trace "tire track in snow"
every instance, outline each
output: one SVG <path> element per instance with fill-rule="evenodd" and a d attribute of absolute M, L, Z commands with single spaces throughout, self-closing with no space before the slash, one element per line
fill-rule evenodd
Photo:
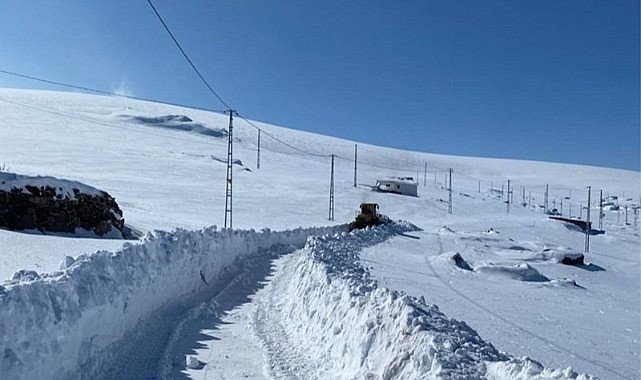
<path fill-rule="evenodd" d="M 164 354 L 164 349 L 171 341 L 173 329 L 189 316 L 189 312 L 205 298 L 198 297 L 197 299 L 188 299 L 179 301 L 156 310 L 152 315 L 145 320 L 140 322 L 132 332 L 126 338 L 116 342 L 103 353 L 102 363 L 89 362 L 85 369 L 81 371 L 81 378 L 94 379 L 121 379 L 148 378 L 157 377 L 149 375 L 157 373 L 157 366 Z M 230 273 L 223 276 L 205 292 L 205 297 L 210 298 L 224 290 L 226 284 L 233 281 L 234 275 Z"/>
<path fill-rule="evenodd" d="M 425 259 L 426 264 L 437 279 L 458 296 L 482 310 L 490 315 L 531 336 L 562 352 L 581 359 L 625 380 L 626 376 L 608 367 L 604 364 L 599 362 L 592 358 L 588 358 L 580 354 L 571 351 L 546 338 L 539 335 L 496 313 L 457 289 L 438 274 L 426 256 Z M 440 234 L 436 233 L 435 235 L 437 239 L 439 250 L 438 256 L 444 253 L 443 243 Z"/>
<path fill-rule="evenodd" d="M 597 252 L 590 252 L 591 255 L 601 256 L 620 261 L 632 263 L 636 264 L 640 264 L 641 262 L 641 261 L 637 260 L 628 259 L 614 256 L 601 253 Z"/>
<path fill-rule="evenodd" d="M 243 286 L 252 269 L 256 269 L 255 265 L 251 267 L 247 266 L 239 273 L 235 276 L 214 296 L 208 301 L 192 309 L 186 313 L 186 317 L 177 324 L 165 349 L 159 366 L 158 377 L 161 379 L 175 379 L 182 375 L 180 372 L 185 363 L 184 346 L 186 342 L 181 342 L 185 335 L 189 336 L 194 334 L 185 333 L 186 330 L 202 329 L 203 322 L 208 321 L 210 326 L 215 326 L 221 322 L 221 317 L 230 306 L 232 297 L 235 301 L 237 298 L 230 295 L 236 289 Z M 209 371 L 209 360 L 205 364 L 204 370 L 206 378 Z"/>
<path fill-rule="evenodd" d="M 279 256 L 291 253 L 293 248 L 282 246 L 269 250 L 263 254 L 247 258 L 240 264 L 237 272 L 222 289 L 205 302 L 186 313 L 184 318 L 176 327 L 160 361 L 158 374 L 160 379 L 178 379 L 185 378 L 186 355 L 194 356 L 199 359 L 202 372 L 194 377 L 207 379 L 212 378 L 218 379 L 244 377 L 262 378 L 263 373 L 251 373 L 257 370 L 255 354 L 263 354 L 252 349 L 259 347 L 247 347 L 255 338 L 249 329 L 244 330 L 238 338 L 228 331 L 221 331 L 231 324 L 246 323 L 236 313 L 238 308 L 251 308 L 247 303 L 256 303 L 255 298 L 268 283 L 273 264 Z M 239 359 L 243 361 L 242 368 L 237 368 Z M 239 344 L 246 344 L 242 347 L 233 348 Z"/>
<path fill-rule="evenodd" d="M 280 321 L 287 318 L 283 316 L 282 302 L 281 298 L 288 295 L 287 289 L 291 275 L 291 269 L 299 258 L 300 250 L 276 260 L 274 264 L 274 274 L 269 278 L 270 282 L 260 293 L 256 298 L 257 302 L 252 321 L 252 326 L 256 335 L 261 341 L 265 350 L 267 370 L 274 379 L 309 379 L 317 377 L 314 368 L 309 365 L 312 361 L 304 355 L 304 348 L 296 345 L 283 333 L 287 331 Z"/>
<path fill-rule="evenodd" d="M 389 270 L 392 270 L 400 274 L 407 273 L 411 273 L 423 276 L 432 277 L 437 277 L 433 275 L 433 274 L 407 268 L 401 268 L 397 265 L 388 264 L 383 262 L 370 259 L 361 259 L 362 264 L 373 264 L 377 266 L 385 268 Z M 403 277 L 398 277 L 401 278 Z"/>

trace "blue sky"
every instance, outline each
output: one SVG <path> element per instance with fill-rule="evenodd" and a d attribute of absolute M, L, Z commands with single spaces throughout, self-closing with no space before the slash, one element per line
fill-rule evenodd
<path fill-rule="evenodd" d="M 640 170 L 639 1 L 558 1 L 267 1 L 263 0 L 191 1 L 154 0 L 154 4 L 203 75 L 219 94 L 245 117 L 274 124 L 374 144 L 434 153 L 565 162 Z M 217 109 L 225 108 L 201 83 L 163 29 L 145 0 L 79 1 L 0 0 L 0 69 L 106 90 L 123 90 L 136 96 Z M 0 74 L 1 87 L 57 89 Z"/>

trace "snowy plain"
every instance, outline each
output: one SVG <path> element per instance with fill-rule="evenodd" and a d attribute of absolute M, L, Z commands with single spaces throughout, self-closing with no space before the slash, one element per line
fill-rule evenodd
<path fill-rule="evenodd" d="M 260 169 L 256 169 L 257 130 L 240 119 L 234 119 L 234 227 L 242 237 L 230 243 L 227 232 L 220 230 L 224 215 L 228 116 L 215 113 L 113 97 L 65 93 L 4 89 L 0 91 L 0 166 L 20 175 L 51 176 L 80 182 L 105 191 L 117 199 L 128 225 L 151 234 L 142 243 L 39 235 L 0 230 L 0 278 L 6 280 L 0 290 L 1 373 L 24 378 L 84 377 L 243 378 L 576 378 L 580 372 L 606 379 L 639 379 L 641 277 L 639 224 L 631 207 L 639 204 L 641 178 L 638 172 L 565 164 L 436 155 L 358 144 L 358 179 L 354 187 L 354 142 L 254 122 L 262 129 Z M 602 235 L 591 236 L 587 265 L 578 267 L 559 264 L 561 256 L 584 252 L 584 234 L 548 217 L 542 211 L 545 187 L 549 185 L 549 203 L 566 215 L 585 216 L 586 186 L 592 186 L 592 219 L 598 218 L 598 189 L 621 208 L 605 211 Z M 363 201 L 380 203 L 380 211 L 394 220 L 406 220 L 397 229 L 339 234 Z M 384 176 L 415 176 L 419 183 L 419 197 L 372 192 L 371 185 Z M 330 154 L 336 154 L 335 222 L 328 221 Z M 445 175 L 453 168 L 453 214 L 448 214 Z M 42 279 L 14 277 L 10 279 L 20 269 L 37 270 Z M 508 214 L 505 193 L 508 178 L 515 190 Z M 66 255 L 77 259 L 59 267 Z"/>

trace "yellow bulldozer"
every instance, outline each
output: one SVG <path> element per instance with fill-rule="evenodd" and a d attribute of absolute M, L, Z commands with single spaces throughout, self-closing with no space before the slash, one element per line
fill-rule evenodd
<path fill-rule="evenodd" d="M 377 212 L 379 207 L 377 203 L 360 203 L 360 214 L 358 214 L 353 222 L 349 223 L 349 230 L 350 232 L 356 229 L 363 229 L 367 227 L 377 226 L 385 222 L 386 218 L 382 215 Z"/>

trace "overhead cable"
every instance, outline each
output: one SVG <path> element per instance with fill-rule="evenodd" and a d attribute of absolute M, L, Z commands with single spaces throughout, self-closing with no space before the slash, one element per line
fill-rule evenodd
<path fill-rule="evenodd" d="M 205 85 L 220 102 L 227 107 L 227 109 L 233 108 L 226 102 L 222 98 L 212 87 L 203 76 L 193 63 L 185 51 L 175 37 L 155 7 L 151 0 L 146 0 L 159 20 L 175 44 L 176 45 L 197 75 Z"/>
<path fill-rule="evenodd" d="M 314 156 L 319 157 L 331 157 L 331 155 L 325 154 L 320 154 L 307 151 L 303 150 L 283 141 L 282 140 L 267 132 L 263 129 L 257 126 L 253 122 L 242 116 L 238 116 L 243 120 L 249 125 L 256 129 L 262 131 L 260 132 L 264 134 L 283 145 L 287 146 L 291 149 L 306 155 Z"/>
<path fill-rule="evenodd" d="M 0 69 L 0 73 L 13 76 L 59 86 L 98 94 L 118 97 L 135 100 L 180 107 L 190 108 L 205 111 L 218 113 L 222 113 L 225 111 L 170 102 L 147 98 L 138 97 L 115 93 L 115 92 L 103 90 L 56 81 L 19 73 L 7 70 Z M 326 158 L 332 156 L 329 154 L 321 154 L 308 151 L 297 147 L 288 143 L 259 127 L 250 120 L 239 114 L 240 118 L 252 127 L 260 131 L 275 141 L 303 155 Z M 382 165 L 369 163 L 362 160 L 358 162 L 360 164 L 381 169 L 409 172 L 413 172 L 415 170 L 394 168 Z M 456 170 L 453 173 L 469 178 L 485 182 L 500 182 L 505 179 L 494 179 L 480 178 L 462 173 Z M 347 158 L 339 155 L 335 155 L 336 158 L 351 162 L 353 162 L 354 158 Z M 448 171 L 444 169 L 435 167 L 437 173 Z M 564 188 L 558 188 L 555 190 L 570 190 L 574 191 L 578 189 Z M 537 186 L 527 185 L 528 188 L 541 188 L 541 186 Z M 514 185 L 525 185 L 517 181 L 513 181 Z M 7 99 L 2 100 L 9 102 Z M 430 172 L 435 173 L 432 169 Z"/>
<path fill-rule="evenodd" d="M 11 71 L 0 69 L 0 73 L 13 76 L 45 83 L 94 93 L 104 95 L 114 96 L 124 98 L 135 100 L 144 101 L 180 107 L 190 108 L 199 110 L 219 113 L 223 113 L 223 111 L 214 109 L 189 105 L 158 100 L 149 98 L 145 98 L 121 94 L 111 91 L 96 89 L 88 87 L 75 85 L 32 76 Z"/>

